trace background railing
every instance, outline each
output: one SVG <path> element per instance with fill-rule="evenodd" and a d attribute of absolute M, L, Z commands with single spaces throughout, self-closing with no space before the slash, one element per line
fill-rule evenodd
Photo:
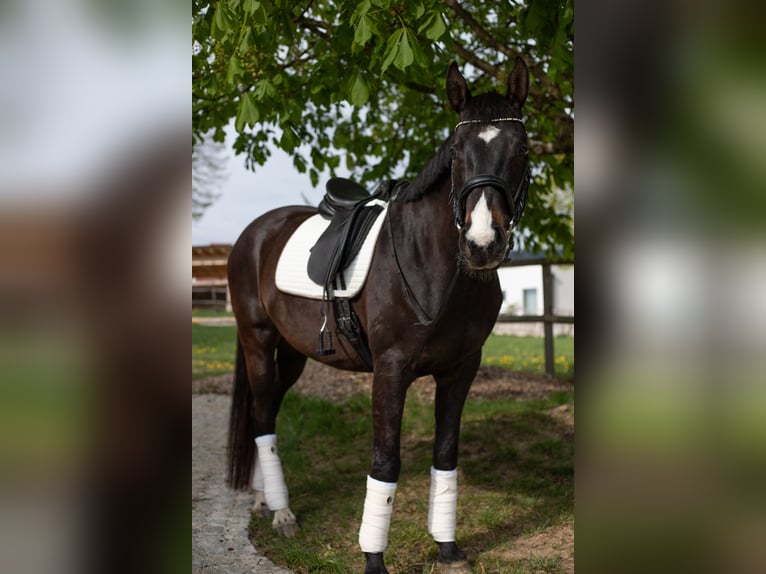
<path fill-rule="evenodd" d="M 517 267 L 533 265 L 540 265 L 542 269 L 543 297 L 543 315 L 521 315 L 499 314 L 497 323 L 543 323 L 544 337 L 544 347 L 545 371 L 547 375 L 554 376 L 555 372 L 554 353 L 554 338 L 553 327 L 555 323 L 574 324 L 574 316 L 553 315 L 553 276 L 551 268 L 554 265 L 574 265 L 574 261 L 561 258 L 557 259 L 546 259 L 544 256 L 514 253 L 510 261 L 504 263 L 502 267 Z"/>

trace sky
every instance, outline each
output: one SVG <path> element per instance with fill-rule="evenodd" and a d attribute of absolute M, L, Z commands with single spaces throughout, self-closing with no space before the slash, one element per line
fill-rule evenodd
<path fill-rule="evenodd" d="M 313 188 L 308 173 L 301 174 L 294 168 L 291 157 L 285 152 L 279 149 L 272 149 L 272 155 L 263 166 L 258 166 L 255 172 L 246 169 L 244 156 L 233 155 L 232 146 L 235 135 L 233 128 L 229 126 L 227 130 L 226 148 L 229 154 L 227 168 L 228 176 L 221 188 L 221 195 L 205 212 L 199 220 L 192 223 L 192 244 L 196 246 L 214 243 L 233 243 L 248 224 L 255 218 L 272 209 L 287 205 L 306 205 L 302 194 L 317 206 L 324 192 L 324 184 L 329 178 L 329 172 L 320 173 L 319 186 Z M 348 175 L 342 168 L 338 168 L 337 175 L 341 176 Z"/>

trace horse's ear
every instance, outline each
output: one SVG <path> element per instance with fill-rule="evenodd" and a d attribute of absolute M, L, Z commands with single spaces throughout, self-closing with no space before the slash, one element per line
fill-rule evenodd
<path fill-rule="evenodd" d="M 507 79 L 507 98 L 513 103 L 521 107 L 524 103 L 528 94 L 529 74 L 527 66 L 525 62 L 521 56 L 517 56 L 515 65 Z"/>
<path fill-rule="evenodd" d="M 456 63 L 452 61 L 449 67 L 446 78 L 446 90 L 449 101 L 454 110 L 459 113 L 463 110 L 467 102 L 471 96 L 464 78 L 461 74 Z"/>

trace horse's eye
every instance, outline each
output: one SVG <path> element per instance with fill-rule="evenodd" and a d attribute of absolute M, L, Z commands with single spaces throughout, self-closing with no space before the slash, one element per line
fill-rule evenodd
<path fill-rule="evenodd" d="M 453 160 L 454 160 L 456 155 L 456 151 L 454 147 L 450 147 L 450 155 Z"/>

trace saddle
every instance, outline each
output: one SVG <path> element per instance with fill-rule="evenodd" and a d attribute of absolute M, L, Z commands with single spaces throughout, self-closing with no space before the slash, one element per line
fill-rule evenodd
<path fill-rule="evenodd" d="M 334 303 L 338 330 L 351 344 L 370 369 L 372 369 L 372 359 L 361 325 L 347 298 L 335 298 L 332 291 L 345 288 L 344 271 L 357 255 L 370 229 L 383 208 L 380 204 L 368 205 L 373 199 L 387 200 L 394 182 L 383 182 L 372 195 L 358 183 L 342 178 L 331 178 L 326 185 L 326 193 L 318 207 L 320 215 L 332 222 L 310 250 L 307 269 L 310 279 L 324 288 L 322 314 L 324 319 L 319 336 L 318 355 L 334 355 L 331 332 L 326 328 L 327 318 L 326 310 L 330 302 Z"/>

